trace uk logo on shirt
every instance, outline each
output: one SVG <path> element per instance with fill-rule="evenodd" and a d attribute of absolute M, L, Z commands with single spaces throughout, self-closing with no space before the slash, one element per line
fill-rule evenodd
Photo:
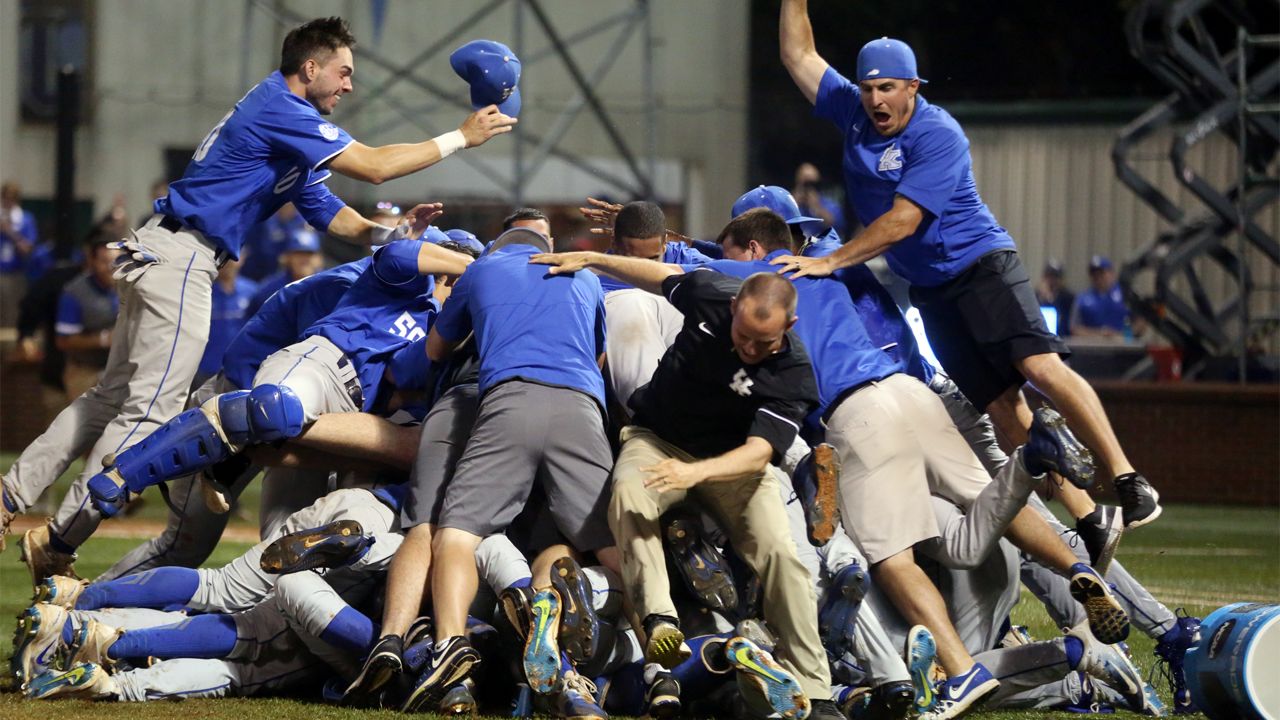
<path fill-rule="evenodd" d="M 318 126 L 319 133 L 328 141 L 333 141 L 338 139 L 340 131 L 335 125 L 328 123 L 323 123 Z"/>
<path fill-rule="evenodd" d="M 882 172 L 901 169 L 902 167 L 901 151 L 896 148 L 896 144 L 889 146 L 882 155 L 879 160 L 878 171 Z"/>
<path fill-rule="evenodd" d="M 751 395 L 751 386 L 754 385 L 754 381 L 748 377 L 745 368 L 740 368 L 734 375 L 730 384 L 730 388 L 740 396 L 747 397 Z"/>

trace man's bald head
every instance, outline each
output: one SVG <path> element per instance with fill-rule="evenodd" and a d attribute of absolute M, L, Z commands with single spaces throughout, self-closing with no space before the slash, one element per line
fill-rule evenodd
<path fill-rule="evenodd" d="M 749 276 L 741 286 L 731 305 L 733 316 L 731 333 L 734 347 L 740 358 L 747 364 L 757 364 L 783 349 L 786 344 L 785 334 L 794 325 L 797 294 L 791 282 L 782 276 L 775 273 L 760 272 Z"/>

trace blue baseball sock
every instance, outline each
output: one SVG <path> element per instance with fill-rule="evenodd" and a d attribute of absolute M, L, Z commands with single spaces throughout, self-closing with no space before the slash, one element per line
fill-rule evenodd
<path fill-rule="evenodd" d="M 177 567 L 162 567 L 104 582 L 91 584 L 85 588 L 77 600 L 76 610 L 93 610 L 112 607 L 133 607 L 163 609 L 170 606 L 185 606 L 191 599 L 199 586 L 199 576 L 197 570 Z"/>
<path fill-rule="evenodd" d="M 175 624 L 153 628 L 126 631 L 110 648 L 107 656 L 113 659 L 156 657 L 164 659 L 177 658 L 203 658 L 216 659 L 225 657 L 231 653 L 237 641 L 237 634 L 234 619 L 229 615 L 210 614 L 196 616 Z"/>
<path fill-rule="evenodd" d="M 627 664 L 615 671 L 610 679 L 608 692 L 605 697 L 605 711 L 612 714 L 640 716 L 646 712 L 645 699 L 647 688 L 643 678 L 644 665 L 642 661 Z"/>
<path fill-rule="evenodd" d="M 49 541 L 50 547 L 59 552 L 65 554 L 75 554 L 76 548 L 63 541 L 53 530 L 51 526 L 49 529 Z"/>
<path fill-rule="evenodd" d="M 18 512 L 18 507 L 11 497 L 7 489 L 0 489 L 0 499 L 1 497 L 5 509 L 11 512 Z"/>
<path fill-rule="evenodd" d="M 350 606 L 343 608 L 328 624 L 321 633 L 320 638 L 327 643 L 337 648 L 363 654 L 367 652 L 377 638 L 373 622 L 367 616 Z"/>
<path fill-rule="evenodd" d="M 70 645 L 74 640 L 75 632 L 72 620 L 69 615 L 64 623 L 64 624 L 61 634 L 61 639 L 64 645 Z"/>
<path fill-rule="evenodd" d="M 1066 636 L 1064 639 L 1064 647 L 1070 669 L 1079 669 L 1079 664 L 1082 660 L 1084 649 L 1083 643 L 1078 637 Z"/>
<path fill-rule="evenodd" d="M 532 583 L 531 577 L 524 577 L 514 582 L 507 587 L 512 588 L 522 588 L 531 587 Z"/>

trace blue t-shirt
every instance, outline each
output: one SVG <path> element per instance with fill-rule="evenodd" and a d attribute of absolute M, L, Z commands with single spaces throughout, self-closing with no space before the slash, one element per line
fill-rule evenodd
<path fill-rule="evenodd" d="M 813 237 L 802 249 L 800 255 L 807 257 L 824 257 L 833 253 L 842 246 L 841 237 L 833 227 L 821 236 Z"/>
<path fill-rule="evenodd" d="M 905 364 L 894 353 L 883 350 L 870 337 L 862 317 L 842 280 L 847 269 L 836 272 L 834 278 L 803 277 L 793 280 L 798 296 L 794 331 L 808 351 L 818 384 L 820 399 L 819 414 L 825 414 L 833 403 L 847 390 L 869 381 L 882 379 L 905 370 Z M 703 267 L 744 279 L 757 272 L 777 272 L 777 267 L 770 264 L 771 260 L 788 252 L 775 251 L 762 260 L 750 261 L 723 260 L 711 262 Z"/>
<path fill-rule="evenodd" d="M 311 104 L 290 92 L 282 74 L 277 70 L 249 91 L 200 143 L 182 178 L 170 184 L 167 196 L 154 201 L 155 212 L 174 217 L 205 234 L 211 241 L 237 258 L 251 228 L 274 214 L 285 202 L 293 202 L 301 215 L 311 226 L 323 231 L 344 204 L 322 184 L 331 174 L 323 168 L 354 141 L 346 132 L 325 120 Z"/>
<path fill-rule="evenodd" d="M 1100 328 L 1108 328 L 1120 332 L 1124 331 L 1128 313 L 1121 286 L 1117 283 L 1104 293 L 1100 293 L 1091 287 L 1077 296 L 1072 324 L 1077 327 Z"/>
<path fill-rule="evenodd" d="M 926 214 L 914 233 L 891 246 L 885 257 L 893 270 L 913 285 L 935 287 L 955 277 L 982 256 L 1001 249 L 1016 249 L 1012 237 L 1000 226 L 979 196 L 972 172 L 969 143 L 958 123 L 944 110 L 928 103 L 922 95 L 916 96 L 914 113 L 905 129 L 893 137 L 880 136 L 861 104 L 858 87 L 830 67 L 822 78 L 815 102 L 815 114 L 833 122 L 845 135 L 843 166 L 847 192 L 859 221 L 866 227 L 891 209 L 896 195 L 902 195 L 922 207 Z"/>
<path fill-rule="evenodd" d="M 332 311 L 346 292 L 369 266 L 372 260 L 368 257 L 332 268 L 287 285 L 270 297 L 248 321 L 228 347 L 223 357 L 223 370 L 226 377 L 236 388 L 249 389 L 263 360 L 273 353 L 303 339 L 307 329 Z"/>
<path fill-rule="evenodd" d="M 212 290 L 212 306 L 209 336 L 199 366 L 199 373 L 203 376 L 213 375 L 221 369 L 223 357 L 232 341 L 245 325 L 251 315 L 250 304 L 258 289 L 257 283 L 237 276 L 232 290 L 228 291 L 218 282 L 214 282 Z"/>
<path fill-rule="evenodd" d="M 0 231 L 0 274 L 8 274 L 20 272 L 25 266 L 24 258 L 17 252 L 17 240 L 7 232 Z M 32 243 L 34 247 L 39 247 L 38 227 L 34 215 L 16 206 L 9 211 L 10 217 L 10 223 L 16 233 L 21 235 L 28 242 Z"/>
<path fill-rule="evenodd" d="M 698 250 L 690 247 L 682 242 L 672 242 L 665 243 L 662 262 L 670 264 L 675 264 L 692 268 L 711 262 L 712 258 L 708 257 Z M 633 287 L 610 276 L 600 275 L 599 279 L 604 293 L 622 289 L 628 289 Z"/>
<path fill-rule="evenodd" d="M 306 220 L 300 215 L 295 214 L 291 219 L 284 221 L 276 214 L 249 228 L 243 247 L 244 261 L 240 272 L 242 276 L 259 281 L 280 270 L 279 259 L 291 237 L 300 232 L 308 232 Z"/>
<path fill-rule="evenodd" d="M 112 327 L 119 310 L 119 299 L 114 286 L 103 288 L 94 279 L 90 278 L 83 284 L 96 300 L 90 304 L 97 307 L 85 308 L 80 295 L 65 288 L 59 296 L 55 321 L 55 334 L 62 336 L 72 336 L 87 332 L 98 332 Z M 91 317 L 86 317 L 86 309 Z"/>
<path fill-rule="evenodd" d="M 439 335 L 447 341 L 462 341 L 473 329 L 480 360 L 479 387 L 481 394 L 505 380 L 518 379 L 577 390 L 594 397 L 604 408 L 604 385 L 597 358 L 605 349 L 604 297 L 598 277 L 588 270 L 566 275 L 550 275 L 548 266 L 529 264 L 528 257 L 541 251 L 531 245 L 513 244 L 482 256 L 457 281 L 435 327 Z"/>
<path fill-rule="evenodd" d="M 364 401 L 362 410 L 368 412 L 380 407 L 391 388 L 383 383 L 386 368 L 399 350 L 426 337 L 440 308 L 433 296 L 434 282 L 432 276 L 419 274 L 417 260 L 421 242 L 417 240 L 398 240 L 381 247 L 374 252 L 372 263 L 351 286 L 331 312 L 308 328 L 304 336 L 321 335 L 335 344 L 354 365 L 360 380 Z M 412 379 L 403 379 L 411 385 Z"/>

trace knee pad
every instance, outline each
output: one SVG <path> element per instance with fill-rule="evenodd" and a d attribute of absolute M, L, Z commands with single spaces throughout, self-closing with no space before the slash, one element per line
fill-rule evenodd
<path fill-rule="evenodd" d="M 137 493 L 150 486 L 178 477 L 198 472 L 229 457 L 232 451 L 206 413 L 198 407 L 182 413 L 162 425 L 150 435 L 116 456 L 112 465 L 131 492 Z"/>
<path fill-rule="evenodd" d="M 268 384 L 256 387 L 249 393 L 247 407 L 251 438 L 254 442 L 269 443 L 294 437 L 302 432 L 306 415 L 301 401 L 289 386 Z"/>

